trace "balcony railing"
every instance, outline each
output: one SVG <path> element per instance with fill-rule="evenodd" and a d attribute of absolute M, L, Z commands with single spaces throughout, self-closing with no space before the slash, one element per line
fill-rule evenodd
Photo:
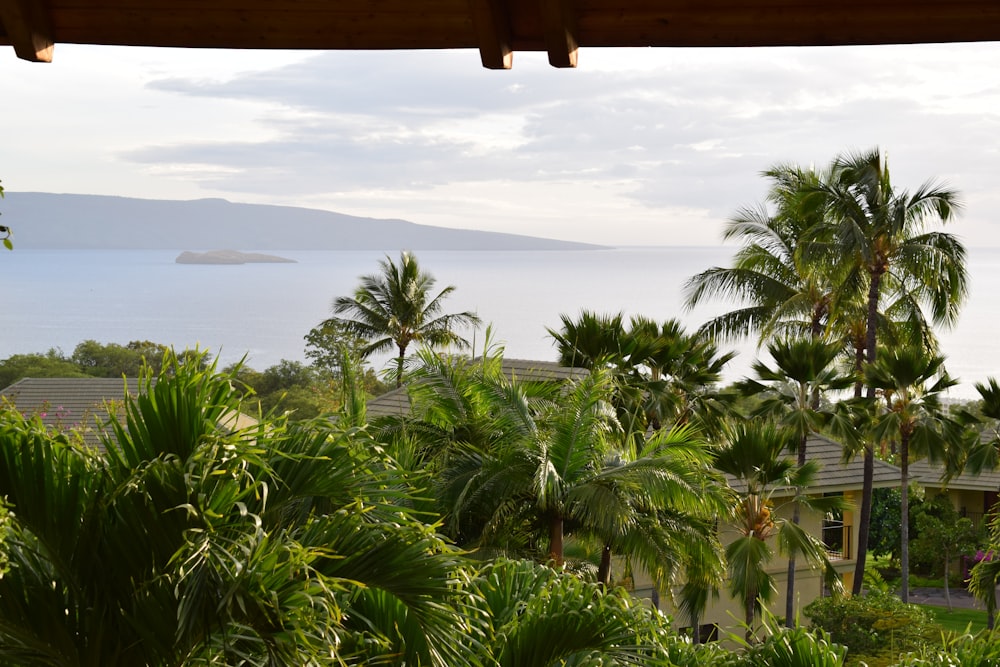
<path fill-rule="evenodd" d="M 826 546 L 827 553 L 829 560 L 846 560 L 851 559 L 853 554 L 852 546 L 852 526 L 839 522 L 825 522 L 823 528 L 823 533 L 822 537 L 823 541 Z"/>

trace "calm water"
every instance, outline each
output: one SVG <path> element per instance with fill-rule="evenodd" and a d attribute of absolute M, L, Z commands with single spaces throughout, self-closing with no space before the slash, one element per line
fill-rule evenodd
<path fill-rule="evenodd" d="M 283 359 L 304 360 L 304 334 L 328 316 L 331 298 L 352 292 L 360 275 L 375 272 L 382 252 L 278 252 L 299 263 L 226 266 L 177 265 L 174 260 L 179 251 L 17 251 L 0 253 L 3 296 L 0 357 L 59 348 L 68 354 L 83 339 L 122 343 L 142 338 L 178 347 L 206 347 L 227 363 L 248 354 L 251 367 L 262 369 Z M 693 329 L 724 306 L 705 307 L 689 313 L 682 310 L 681 286 L 688 277 L 711 266 L 728 264 L 732 249 L 714 248 L 659 248 L 561 252 L 420 252 L 417 259 L 438 279 L 438 288 L 453 284 L 457 289 L 447 302 L 449 311 L 473 310 L 494 327 L 495 339 L 505 344 L 508 357 L 553 359 L 554 349 L 545 327 L 559 328 L 560 314 L 577 315 L 581 309 L 643 315 L 659 320 L 677 317 Z M 970 250 L 971 296 L 956 330 L 940 334 L 951 372 L 963 380 L 962 388 L 952 391 L 956 397 L 973 396 L 972 383 L 1000 373 L 1000 337 L 995 330 L 994 297 L 1000 293 L 1000 249 Z M 732 380 L 747 373 L 755 348 L 745 344 L 728 372 Z"/>

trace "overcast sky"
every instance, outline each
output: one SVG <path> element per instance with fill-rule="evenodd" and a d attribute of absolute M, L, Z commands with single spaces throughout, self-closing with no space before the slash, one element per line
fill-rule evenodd
<path fill-rule="evenodd" d="M 939 179 L 962 192 L 967 210 L 952 230 L 972 246 L 1000 246 L 1000 196 L 995 187 L 1000 168 L 1000 43 L 963 45 L 756 49 L 582 49 L 577 70 L 551 69 L 542 54 L 516 53 L 513 71 L 485 71 L 476 51 L 400 52 L 238 52 L 57 45 L 53 64 L 23 63 L 5 46 L 0 55 L 0 179 L 7 190 L 99 194 L 168 199 L 220 197 L 239 202 L 290 204 L 365 216 L 402 218 L 427 225 L 504 231 L 614 245 L 715 245 L 726 220 L 737 208 L 759 202 L 767 186 L 759 172 L 778 162 L 823 166 L 841 152 L 879 147 L 888 153 L 896 187 L 914 189 L 927 179 Z"/>

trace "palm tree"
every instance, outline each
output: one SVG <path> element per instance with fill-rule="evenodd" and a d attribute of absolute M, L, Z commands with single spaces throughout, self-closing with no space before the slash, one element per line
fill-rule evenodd
<path fill-rule="evenodd" d="M 835 369 L 834 365 L 841 352 L 841 346 L 836 343 L 827 343 L 814 338 L 799 338 L 792 340 L 776 341 L 769 344 L 767 350 L 774 363 L 773 368 L 758 360 L 753 366 L 758 379 L 745 381 L 741 387 L 745 393 L 763 398 L 754 416 L 770 415 L 797 436 L 796 463 L 801 468 L 807 460 L 807 442 L 810 435 L 820 431 L 835 416 L 832 412 L 821 408 L 820 399 L 825 392 L 845 390 L 855 381 Z M 789 555 L 787 575 L 786 608 L 786 624 L 791 628 L 794 624 L 794 613 L 796 560 L 794 552 Z M 792 524 L 798 525 L 800 520 L 800 507 L 797 503 L 793 508 Z"/>
<path fill-rule="evenodd" d="M 576 320 L 565 314 L 560 315 L 562 330 L 546 329 L 557 345 L 559 363 L 564 366 L 590 369 L 617 365 L 624 365 L 631 354 L 624 323 L 625 317 L 623 313 L 603 315 L 584 309 Z"/>
<path fill-rule="evenodd" d="M 996 469 L 1000 464 L 1000 384 L 995 377 L 988 377 L 984 383 L 975 383 L 975 387 L 981 398 L 973 410 L 963 409 L 959 411 L 959 416 L 970 429 L 972 436 L 962 461 L 952 462 L 952 469 L 947 472 L 953 474 L 960 467 L 977 476 L 983 471 Z"/>
<path fill-rule="evenodd" d="M 721 298 L 744 302 L 744 306 L 714 318 L 701 327 L 701 331 L 721 340 L 731 340 L 756 335 L 761 344 L 772 335 L 798 335 L 805 332 L 817 338 L 824 332 L 836 299 L 836 263 L 832 258 L 804 252 L 805 246 L 817 232 L 823 210 L 801 196 L 819 182 L 821 177 L 814 172 L 787 165 L 778 165 L 763 174 L 773 181 L 767 200 L 777 209 L 773 214 L 766 206 L 741 209 L 729 223 L 724 233 L 724 240 L 739 240 L 744 244 L 734 258 L 732 267 L 714 267 L 691 278 L 685 285 L 686 304 L 689 309 L 711 299 Z"/>
<path fill-rule="evenodd" d="M 504 374 L 502 349 L 490 346 L 487 338 L 483 356 L 473 359 L 438 355 L 426 347 L 418 350 L 408 386 L 408 394 L 411 406 L 409 413 L 403 416 L 377 419 L 373 425 L 380 440 L 386 443 L 387 451 L 416 479 L 434 492 L 435 504 L 431 510 L 440 514 L 443 532 L 464 547 L 495 548 L 501 543 L 524 556 L 525 545 L 514 546 L 503 540 L 523 538 L 515 531 L 500 530 L 485 541 L 482 534 L 492 512 L 489 498 L 480 503 L 469 492 L 470 485 L 486 461 L 499 457 L 502 452 L 521 446 L 537 436 L 539 417 L 552 403 L 563 387 L 556 381 L 529 381 Z"/>
<path fill-rule="evenodd" d="M 736 354 L 731 352 L 720 353 L 716 345 L 705 336 L 687 334 L 679 321 L 673 319 L 658 323 L 642 316 L 631 316 L 626 329 L 623 313 L 600 315 L 584 310 L 576 321 L 561 314 L 562 330 L 547 329 L 557 345 L 560 364 L 605 369 L 611 372 L 615 390 L 612 400 L 619 420 L 625 430 L 640 436 L 650 429 L 694 423 L 707 433 L 729 412 L 730 403 L 714 389 L 725 366 Z"/>
<path fill-rule="evenodd" d="M 773 577 L 766 568 L 773 556 L 772 540 L 776 540 L 779 551 L 786 554 L 801 554 L 809 564 L 823 568 L 828 581 L 835 586 L 838 579 L 826 556 L 825 547 L 815 538 L 796 524 L 780 516 L 785 506 L 797 506 L 823 513 L 842 507 L 842 499 L 838 497 L 813 497 L 797 492 L 810 486 L 819 469 L 813 461 L 800 466 L 786 456 L 786 452 L 797 449 L 800 438 L 793 430 L 779 428 L 772 422 L 755 419 L 741 422 L 731 426 L 722 445 L 717 449 L 714 465 L 720 471 L 731 476 L 734 498 L 731 509 L 731 518 L 737 537 L 726 546 L 730 593 L 742 601 L 748 642 L 753 634 L 753 623 L 763 604 L 770 602 L 775 592 Z M 791 496 L 783 495 L 790 489 L 796 490 Z"/>
<path fill-rule="evenodd" d="M 901 493 L 901 600 L 908 604 L 909 544 L 909 465 L 911 458 L 927 457 L 934 461 L 945 461 L 955 456 L 949 453 L 949 448 L 961 448 L 963 441 L 957 424 L 947 416 L 940 403 L 941 393 L 958 383 L 944 371 L 944 357 L 930 354 L 917 347 L 884 349 L 874 363 L 866 368 L 867 385 L 880 393 L 884 403 L 873 424 L 872 437 L 876 442 L 898 440 Z"/>
<path fill-rule="evenodd" d="M 415 411 L 426 416 L 467 415 L 467 422 L 460 418 L 439 420 L 436 426 L 411 425 L 429 437 L 436 429 L 449 454 L 439 457 L 434 487 L 448 531 L 466 548 L 544 560 L 561 565 L 567 536 L 599 545 L 602 556 L 597 578 L 607 586 L 611 581 L 611 554 L 620 553 L 640 564 L 661 585 L 697 559 L 719 563 L 719 551 L 712 531 L 712 509 L 721 507 L 703 446 L 687 431 L 661 432 L 646 440 L 630 437 L 618 427 L 609 400 L 613 391 L 608 372 L 600 369 L 565 387 L 561 395 L 536 402 L 518 388 L 519 382 L 483 383 L 480 390 L 466 391 L 460 383 L 442 382 L 434 392 L 437 404 L 428 407 L 424 398 L 414 404 Z M 485 437 L 479 423 L 496 425 L 495 436 Z M 473 407 L 482 399 L 488 410 Z"/>
<path fill-rule="evenodd" d="M 895 189 L 891 181 L 887 163 L 878 148 L 861 153 L 843 155 L 835 159 L 826 178 L 817 184 L 808 200 L 820 203 L 826 212 L 824 224 L 828 241 L 840 257 L 854 259 L 846 284 L 867 285 L 866 338 L 866 363 L 871 364 L 876 360 L 878 322 L 881 300 L 886 291 L 897 291 L 929 309 L 934 323 L 952 325 L 968 292 L 964 247 L 953 234 L 923 231 L 928 221 L 951 222 L 960 207 L 958 192 L 929 181 L 912 193 Z M 864 473 L 854 593 L 860 593 L 867 550 L 874 467 L 874 451 L 870 445 L 864 449 Z M 868 400 L 874 400 L 874 388 L 869 387 Z"/>
<path fill-rule="evenodd" d="M 451 285 L 432 296 L 435 280 L 432 275 L 422 270 L 411 253 L 402 251 L 398 265 L 387 256 L 378 263 L 382 272 L 361 277 L 361 282 L 352 297 L 337 297 L 333 303 L 334 317 L 324 323 L 338 324 L 351 333 L 370 342 L 361 352 L 365 357 L 395 347 L 397 352 L 395 377 L 397 389 L 402 385 L 404 360 L 409 345 L 416 341 L 432 346 L 454 345 L 460 348 L 468 348 L 469 342 L 454 332 L 456 327 L 479 326 L 479 317 L 471 312 L 442 314 L 444 299 L 456 289 Z"/>
<path fill-rule="evenodd" d="M 687 334 L 678 319 L 670 319 L 661 324 L 640 316 L 631 318 L 628 336 L 630 341 L 632 373 L 642 397 L 646 424 L 653 429 L 674 425 L 695 425 L 703 434 L 712 435 L 732 410 L 732 396 L 716 390 L 725 366 L 736 356 L 734 352 L 721 352 L 713 340 L 701 333 Z"/>

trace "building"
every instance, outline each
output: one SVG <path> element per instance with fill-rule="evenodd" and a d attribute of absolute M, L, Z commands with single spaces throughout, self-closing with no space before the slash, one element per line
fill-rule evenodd
<path fill-rule="evenodd" d="M 863 458 L 859 455 L 845 461 L 845 450 L 841 444 L 824 436 L 811 435 L 807 445 L 807 460 L 819 463 L 820 471 L 815 484 L 807 493 L 814 495 L 842 495 L 849 507 L 839 516 L 825 516 L 804 511 L 800 517 L 800 526 L 827 545 L 827 555 L 848 591 L 853 583 L 859 527 L 855 515 L 861 499 L 863 472 Z M 701 637 L 706 638 L 719 636 L 719 630 L 741 634 L 738 627 L 743 618 L 742 602 L 732 598 L 723 589 L 717 600 L 712 600 L 699 621 Z M 822 574 L 799 559 L 796 564 L 795 591 L 795 613 L 799 615 L 804 607 L 826 592 Z M 777 587 L 771 612 L 784 617 L 788 561 L 778 553 L 777 545 L 771 544 L 775 556 L 768 569 Z M 874 473 L 874 488 L 899 486 L 900 469 L 876 458 Z M 661 609 L 674 617 L 677 625 L 683 628 L 687 623 L 670 602 L 672 596 L 660 593 Z M 636 595 L 652 597 L 654 588 L 649 580 L 636 577 Z M 733 529 L 721 524 L 719 528 L 720 539 L 725 544 L 736 536 Z M 778 490 L 773 494 L 777 504 L 794 493 L 793 489 Z M 791 508 L 779 509 L 779 517 L 791 520 Z M 737 481 L 730 478 L 729 483 L 735 487 Z"/>

